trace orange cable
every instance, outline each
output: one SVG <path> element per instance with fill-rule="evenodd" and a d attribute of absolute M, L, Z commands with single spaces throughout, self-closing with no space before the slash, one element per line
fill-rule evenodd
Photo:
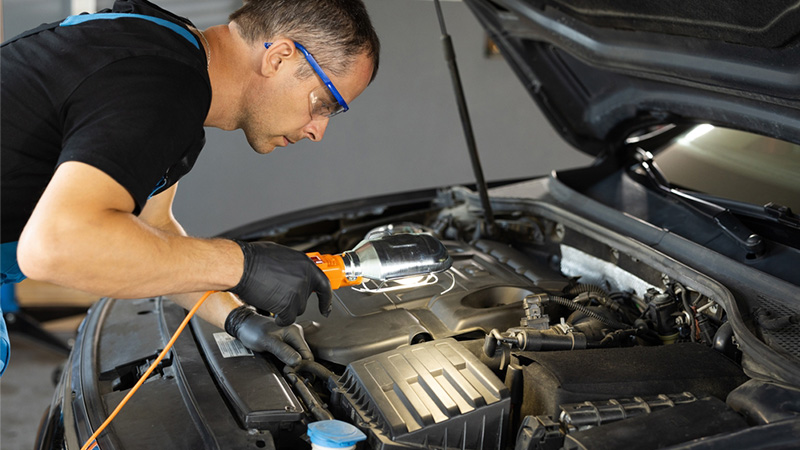
<path fill-rule="evenodd" d="M 122 408 L 149 376 L 169 351 L 189 321 L 208 297 L 217 291 L 206 291 L 189 312 L 169 341 L 166 346 L 132 389 L 128 393 L 104 422 L 90 437 L 80 450 L 86 450 L 100 448 L 95 440 L 100 433 L 107 427 L 116 416 Z M 93 442 L 95 444 L 90 446 Z"/>

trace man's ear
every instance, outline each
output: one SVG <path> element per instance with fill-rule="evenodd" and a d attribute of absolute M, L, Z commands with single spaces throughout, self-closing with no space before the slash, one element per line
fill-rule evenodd
<path fill-rule="evenodd" d="M 262 59 L 261 70 L 262 75 L 268 77 L 273 76 L 283 69 L 290 66 L 289 62 L 297 52 L 294 42 L 289 39 L 281 38 L 273 41 L 264 54 Z"/>

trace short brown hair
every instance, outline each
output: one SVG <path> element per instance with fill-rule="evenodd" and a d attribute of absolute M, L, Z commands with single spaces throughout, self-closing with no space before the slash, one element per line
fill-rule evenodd
<path fill-rule="evenodd" d="M 279 38 L 288 38 L 303 45 L 314 57 L 323 69 L 339 76 L 347 72 L 349 66 L 357 55 L 365 54 L 373 60 L 373 80 L 378 70 L 380 43 L 362 0 L 244 0 L 243 6 L 231 14 L 229 19 L 237 24 L 244 39 L 251 43 L 261 40 L 265 42 Z M 310 76 L 314 72 L 308 67 L 302 67 L 298 75 L 302 77 Z"/>

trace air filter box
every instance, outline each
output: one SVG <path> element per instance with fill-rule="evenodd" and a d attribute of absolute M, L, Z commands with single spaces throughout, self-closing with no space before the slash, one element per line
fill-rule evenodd
<path fill-rule="evenodd" d="M 351 363 L 347 368 L 332 396 L 331 403 L 369 436 L 369 447 L 382 450 L 423 448 L 502 449 L 503 430 L 507 423 L 510 403 L 508 390 L 492 371 L 454 339 L 442 339 L 428 342 L 383 353 Z"/>
<path fill-rule="evenodd" d="M 576 351 L 532 352 L 516 354 L 517 363 L 508 375 L 519 379 L 519 370 L 522 374 L 522 415 L 547 415 L 558 417 L 560 404 L 598 400 L 690 392 L 698 397 L 709 395 L 723 400 L 731 390 L 748 380 L 738 365 L 720 353 L 701 344 L 684 343 L 660 346 L 598 349 Z"/>

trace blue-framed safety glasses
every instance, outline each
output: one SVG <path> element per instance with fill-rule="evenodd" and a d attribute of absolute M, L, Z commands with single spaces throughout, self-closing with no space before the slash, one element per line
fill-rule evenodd
<path fill-rule="evenodd" d="M 301 44 L 294 42 L 295 46 L 305 57 L 309 64 L 323 82 L 327 89 L 327 94 L 321 87 L 315 90 L 310 93 L 311 109 L 312 116 L 319 116 L 332 117 L 338 114 L 349 110 L 349 107 L 330 79 L 325 73 L 310 53 Z M 264 48 L 269 48 L 272 43 L 267 41 Z"/>

